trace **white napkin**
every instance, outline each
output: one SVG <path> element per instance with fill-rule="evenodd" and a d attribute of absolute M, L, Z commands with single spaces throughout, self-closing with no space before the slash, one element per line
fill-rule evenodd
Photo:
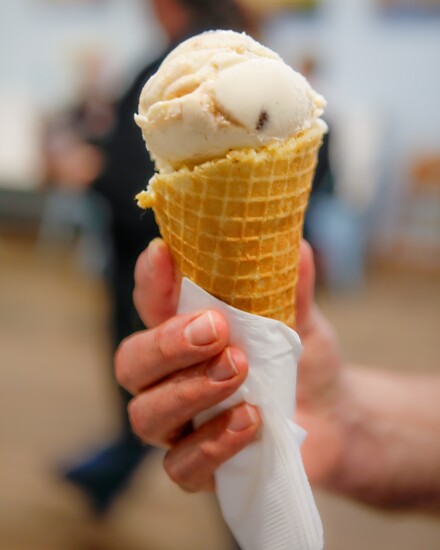
<path fill-rule="evenodd" d="M 299 335 L 280 322 L 240 311 L 215 298 L 187 279 L 183 278 L 178 313 L 187 313 L 201 309 L 211 308 L 223 313 L 229 321 L 230 331 L 230 344 L 239 348 L 246 354 L 249 364 L 249 373 L 245 382 L 235 394 L 217 406 L 202 414 L 195 421 L 199 425 L 222 411 L 244 400 L 258 407 L 263 420 L 261 437 L 217 469 L 216 478 L 217 494 L 223 516 L 239 544 L 243 550 L 320 550 L 324 547 L 322 525 L 304 469 L 300 453 L 300 446 L 306 434 L 302 429 L 293 422 L 295 399 L 297 361 L 302 350 Z"/>

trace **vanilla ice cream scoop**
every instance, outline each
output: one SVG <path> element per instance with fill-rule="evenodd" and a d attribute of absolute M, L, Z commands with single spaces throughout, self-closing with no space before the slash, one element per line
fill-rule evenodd
<path fill-rule="evenodd" d="M 139 112 L 134 118 L 141 129 L 148 149 L 159 170 L 164 172 L 178 169 L 184 165 L 191 166 L 226 155 L 229 150 L 252 147 L 257 148 L 276 140 L 281 141 L 309 128 L 323 112 L 326 100 L 313 90 L 304 77 L 286 65 L 278 55 L 246 35 L 228 31 L 210 31 L 194 37 L 184 42 L 169 54 L 153 77 L 146 84 L 140 97 Z"/>

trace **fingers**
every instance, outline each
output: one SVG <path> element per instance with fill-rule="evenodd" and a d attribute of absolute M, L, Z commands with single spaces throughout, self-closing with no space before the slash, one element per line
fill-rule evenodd
<path fill-rule="evenodd" d="M 201 426 L 199 429 L 177 443 L 165 456 L 164 465 L 165 470 L 170 478 L 185 490 L 192 492 L 203 490 L 213 490 L 214 486 L 213 475 L 217 468 L 249 444 L 258 436 L 261 420 L 256 408 L 248 404 L 242 403 Z"/>
<path fill-rule="evenodd" d="M 131 424 L 134 431 L 144 442 L 161 447 L 168 447 L 181 438 L 187 426 L 197 414 L 219 403 L 234 393 L 246 377 L 248 368 L 246 358 L 238 349 L 228 348 L 218 356 L 211 360 L 176 373 L 134 398 L 129 407 L 129 415 Z"/>
<path fill-rule="evenodd" d="M 180 288 L 169 251 L 163 241 L 156 238 L 138 258 L 135 271 L 134 303 L 143 322 L 152 329 L 131 336 L 122 343 L 116 355 L 116 375 L 120 384 L 136 395 L 129 405 L 130 422 L 134 431 L 144 442 L 169 448 L 164 465 L 169 476 L 186 490 L 195 491 L 213 487 L 213 472 L 222 464 L 254 440 L 261 424 L 256 408 L 243 403 L 207 422 L 192 432 L 192 420 L 200 413 L 223 401 L 235 392 L 246 378 L 248 366 L 246 358 L 238 349 L 226 347 L 230 331 L 226 321 L 217 311 L 206 311 L 174 317 Z"/>
<path fill-rule="evenodd" d="M 227 343 L 229 336 L 229 327 L 224 317 L 218 312 L 210 310 L 176 316 L 158 327 L 132 335 L 123 341 L 115 356 L 115 371 L 118 382 L 132 394 L 136 394 L 149 386 L 158 382 L 176 371 L 208 360 L 222 352 Z"/>
<path fill-rule="evenodd" d="M 180 286 L 180 281 L 175 272 L 171 256 L 167 247 L 162 239 L 157 238 L 150 242 L 146 250 L 140 254 L 135 267 L 135 288 L 133 294 L 134 303 L 140 317 L 146 326 L 152 327 L 161 323 L 173 315 L 176 311 Z"/>
<path fill-rule="evenodd" d="M 229 329 L 225 318 L 218 311 L 206 310 L 196 313 L 174 317 L 156 328 L 133 335 L 122 343 L 116 355 L 116 372 L 118 381 L 136 395 L 129 405 L 130 422 L 134 431 L 144 442 L 170 449 L 166 457 L 165 466 L 170 477 L 186 489 L 194 491 L 213 487 L 212 475 L 215 469 L 253 440 L 261 423 L 258 413 L 253 407 L 242 404 L 207 422 L 193 433 L 192 420 L 200 413 L 222 402 L 236 392 L 247 376 L 248 366 L 245 355 L 236 348 L 228 347 Z"/>
<path fill-rule="evenodd" d="M 307 329 L 313 303 L 315 279 L 315 271 L 313 253 L 311 246 L 304 240 L 302 239 L 300 249 L 299 272 L 299 276 L 297 288 L 297 298 L 296 302 L 297 310 L 297 324 L 296 329 L 301 336 Z"/>

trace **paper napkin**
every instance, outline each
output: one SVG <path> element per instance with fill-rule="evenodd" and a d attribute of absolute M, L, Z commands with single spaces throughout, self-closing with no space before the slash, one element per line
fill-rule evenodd
<path fill-rule="evenodd" d="M 240 311 L 215 298 L 187 279 L 183 279 L 178 312 L 187 313 L 201 309 L 210 308 L 222 312 L 228 320 L 230 328 L 230 344 L 239 348 L 246 354 L 249 364 L 249 373 L 245 382 L 236 393 L 225 401 L 200 415 L 195 422 L 199 425 L 224 410 L 244 400 L 258 407 L 263 421 L 261 436 L 253 443 L 221 466 L 216 473 L 216 489 L 222 513 L 226 522 L 243 550 L 321 550 L 323 546 L 323 534 L 321 522 L 303 466 L 300 451 L 301 444 L 306 434 L 293 420 L 294 415 L 297 361 L 302 350 L 299 335 L 281 322 Z"/>

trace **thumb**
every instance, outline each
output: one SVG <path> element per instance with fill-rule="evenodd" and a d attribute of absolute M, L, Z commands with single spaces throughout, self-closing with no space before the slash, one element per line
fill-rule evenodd
<path fill-rule="evenodd" d="M 133 296 L 134 303 L 140 317 L 146 326 L 153 327 L 165 321 L 176 312 L 180 288 L 180 277 L 177 275 L 171 255 L 167 246 L 162 239 L 156 238 L 150 242 L 149 246 L 140 255 L 135 266 L 135 285 Z"/>
<path fill-rule="evenodd" d="M 296 329 L 300 335 L 305 332 L 309 321 L 313 303 L 315 279 L 315 268 L 312 248 L 308 242 L 302 239 L 300 246 L 299 271 L 296 302 L 297 314 Z"/>

